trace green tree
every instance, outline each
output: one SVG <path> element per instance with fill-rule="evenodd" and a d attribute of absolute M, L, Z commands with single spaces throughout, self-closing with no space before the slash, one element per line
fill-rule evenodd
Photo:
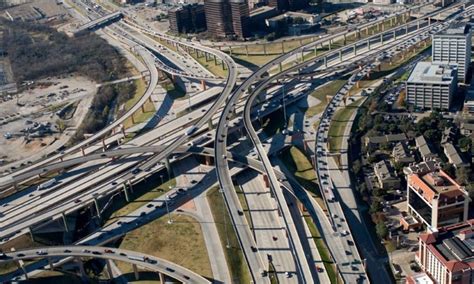
<path fill-rule="evenodd" d="M 385 224 L 385 222 L 378 222 L 376 225 L 376 232 L 379 238 L 384 239 L 386 238 L 388 234 L 388 230 Z"/>
<path fill-rule="evenodd" d="M 372 214 L 377 212 L 381 212 L 383 208 L 383 206 L 381 204 L 379 199 L 378 198 L 374 198 L 372 201 L 372 203 L 370 207 L 370 213 L 372 213 Z"/>
<path fill-rule="evenodd" d="M 463 152 L 467 152 L 472 146 L 472 141 L 470 137 L 463 137 L 459 139 L 458 143 L 459 147 Z"/>

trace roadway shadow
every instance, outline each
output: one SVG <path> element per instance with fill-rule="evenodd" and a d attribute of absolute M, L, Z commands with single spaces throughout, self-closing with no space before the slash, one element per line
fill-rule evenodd
<path fill-rule="evenodd" d="M 236 63 L 245 67 L 249 69 L 253 72 L 259 69 L 261 67 L 259 66 L 251 63 L 247 61 L 242 60 L 237 57 L 232 56 L 232 58 Z"/>

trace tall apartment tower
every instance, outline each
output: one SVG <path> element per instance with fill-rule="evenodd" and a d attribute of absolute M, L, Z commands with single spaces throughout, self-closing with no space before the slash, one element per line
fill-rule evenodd
<path fill-rule="evenodd" d="M 445 30 L 432 36 L 432 63 L 440 63 L 457 64 L 458 82 L 466 82 L 468 70 L 471 58 L 471 48 L 472 44 L 471 39 L 472 35 L 471 26 L 464 23 L 459 23 L 451 26 Z"/>

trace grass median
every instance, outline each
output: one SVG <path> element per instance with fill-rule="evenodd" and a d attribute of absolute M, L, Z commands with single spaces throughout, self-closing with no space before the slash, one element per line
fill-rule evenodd
<path fill-rule="evenodd" d="M 249 270 L 238 240 L 223 198 L 221 193 L 219 192 L 219 188 L 215 187 L 210 190 L 207 195 L 208 200 L 211 205 L 211 209 L 217 228 L 226 259 L 233 283 L 250 283 L 251 279 Z M 226 247 L 228 243 L 230 247 Z"/>

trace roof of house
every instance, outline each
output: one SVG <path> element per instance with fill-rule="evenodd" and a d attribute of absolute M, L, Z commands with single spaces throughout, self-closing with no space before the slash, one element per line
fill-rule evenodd
<path fill-rule="evenodd" d="M 464 162 L 462 158 L 453 144 L 448 142 L 443 145 L 444 149 L 444 152 L 450 163 L 451 163 L 458 166 L 464 164 Z"/>
<path fill-rule="evenodd" d="M 382 160 L 374 165 L 374 170 L 377 176 L 378 177 L 382 180 L 386 180 L 395 179 L 397 178 L 389 162 L 385 160 Z"/>

